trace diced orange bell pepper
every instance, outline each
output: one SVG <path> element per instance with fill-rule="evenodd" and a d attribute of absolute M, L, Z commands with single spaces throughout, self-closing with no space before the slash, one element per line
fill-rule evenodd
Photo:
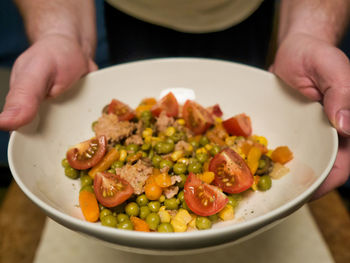
<path fill-rule="evenodd" d="M 272 161 L 277 162 L 283 164 L 284 164 L 293 159 L 293 154 L 289 148 L 287 147 L 289 146 L 279 146 L 272 152 L 271 157 Z"/>
<path fill-rule="evenodd" d="M 260 148 L 253 146 L 249 151 L 248 155 L 247 156 L 247 164 L 250 169 L 251 173 L 254 175 L 259 165 L 259 161 L 262 154 Z"/>
<path fill-rule="evenodd" d="M 87 191 L 84 190 L 79 193 L 79 204 L 85 219 L 90 222 L 96 222 L 99 218 L 99 208 L 97 200 L 94 193 Z"/>
<path fill-rule="evenodd" d="M 130 219 L 134 227 L 134 230 L 137 231 L 150 232 L 150 230 L 149 226 L 146 221 L 143 220 L 137 217 L 133 216 L 131 216 Z"/>

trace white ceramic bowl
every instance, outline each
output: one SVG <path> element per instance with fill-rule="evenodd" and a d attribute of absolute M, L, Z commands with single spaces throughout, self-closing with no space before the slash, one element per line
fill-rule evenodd
<path fill-rule="evenodd" d="M 336 131 L 330 125 L 320 105 L 308 101 L 286 86 L 270 73 L 243 65 L 216 60 L 179 58 L 181 59 L 163 59 L 135 62 L 112 67 L 90 74 L 81 80 L 73 89 L 56 99 L 45 102 L 40 109 L 39 117 L 31 124 L 11 134 L 9 146 L 9 156 L 10 168 L 17 183 L 29 198 L 46 212 L 49 217 L 71 229 L 106 242 L 111 245 L 136 252 L 161 254 L 168 253 L 182 253 L 206 250 L 241 240 L 246 237 L 272 226 L 303 205 L 326 178 L 335 160 L 338 145 Z M 253 133 L 266 136 L 269 141 L 269 149 L 281 145 L 288 145 L 296 157 L 288 165 L 291 172 L 280 180 L 274 180 L 271 190 L 264 192 L 255 192 L 247 196 L 240 204 L 234 220 L 217 224 L 210 230 L 181 233 L 148 233 L 121 230 L 104 227 L 97 223 L 85 222 L 78 206 L 79 181 L 67 179 L 61 166 L 61 161 L 69 147 L 92 136 L 91 123 L 100 116 L 102 108 L 114 97 L 135 107 L 142 98 L 151 96 L 158 97 L 166 89 L 174 89 L 177 94 L 181 93 L 179 87 L 192 91 L 184 96 L 194 96 L 201 105 L 208 106 L 219 103 L 226 117 L 244 112 L 252 118 Z"/>

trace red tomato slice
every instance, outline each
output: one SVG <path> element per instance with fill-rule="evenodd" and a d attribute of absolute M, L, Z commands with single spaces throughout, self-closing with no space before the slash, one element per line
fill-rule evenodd
<path fill-rule="evenodd" d="M 152 107 L 151 111 L 154 116 L 158 117 L 162 111 L 165 111 L 167 116 L 170 117 L 174 117 L 178 116 L 179 110 L 179 106 L 176 97 L 172 94 L 174 93 L 170 92 L 165 96 L 156 104 Z"/>
<path fill-rule="evenodd" d="M 222 151 L 214 156 L 209 165 L 209 170 L 215 173 L 214 185 L 215 184 L 225 192 L 228 193 L 239 193 L 244 191 L 251 187 L 253 183 L 254 179 L 247 165 L 243 159 L 233 149 L 227 148 Z"/>
<path fill-rule="evenodd" d="M 67 152 L 66 157 L 71 167 L 79 170 L 83 170 L 91 168 L 95 165 L 102 159 L 106 152 L 107 144 L 107 140 L 105 136 L 101 134 L 101 136 L 82 142 L 69 149 Z"/>
<path fill-rule="evenodd" d="M 226 120 L 222 122 L 223 126 L 230 135 L 247 137 L 251 135 L 252 131 L 252 127 L 250 117 L 243 113 L 238 115 L 237 115 Z"/>
<path fill-rule="evenodd" d="M 214 117 L 222 117 L 223 113 L 219 105 L 220 104 L 216 104 L 212 106 L 207 108 L 208 112 Z"/>
<path fill-rule="evenodd" d="M 108 114 L 113 114 L 117 115 L 119 120 L 122 121 L 126 121 L 130 120 L 135 117 L 135 114 L 133 110 L 127 105 L 120 101 L 114 98 L 108 106 L 108 111 L 107 109 Z"/>
<path fill-rule="evenodd" d="M 94 182 L 94 191 L 97 199 L 103 206 L 108 207 L 114 207 L 122 203 L 131 197 L 134 191 L 131 185 L 127 181 L 123 179 L 118 175 L 106 172 L 100 172 L 95 175 Z"/>
<path fill-rule="evenodd" d="M 194 174 L 190 173 L 186 181 L 184 188 L 184 196 L 186 203 L 190 209 L 192 211 L 198 215 L 203 216 L 208 216 L 213 215 L 222 210 L 226 206 L 228 199 L 226 195 L 217 187 L 206 183 L 201 180 Z"/>
<path fill-rule="evenodd" d="M 184 105 L 183 108 L 183 118 L 184 118 L 186 122 L 186 126 L 193 132 L 197 135 L 199 134 L 203 134 L 214 122 L 214 121 L 210 113 L 204 108 L 200 105 L 193 101 L 189 100 L 187 100 Z"/>

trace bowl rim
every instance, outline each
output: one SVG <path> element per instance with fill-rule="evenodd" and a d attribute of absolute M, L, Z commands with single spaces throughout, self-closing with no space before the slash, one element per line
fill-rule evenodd
<path fill-rule="evenodd" d="M 69 228 L 84 229 L 88 233 L 97 232 L 102 235 L 112 235 L 121 239 L 125 238 L 142 239 L 145 241 L 149 241 L 172 242 L 178 239 L 181 240 L 190 239 L 197 240 L 203 238 L 214 238 L 219 236 L 225 234 L 252 228 L 257 225 L 261 225 L 265 222 L 271 222 L 276 220 L 282 215 L 286 215 L 292 209 L 298 208 L 307 201 L 327 177 L 336 159 L 338 147 L 338 139 L 336 129 L 330 126 L 332 136 L 330 139 L 333 145 L 331 153 L 331 157 L 330 161 L 322 173 L 316 181 L 312 184 L 302 193 L 295 198 L 277 208 L 255 218 L 218 228 L 201 231 L 196 231 L 176 233 L 163 233 L 153 232 L 149 233 L 136 231 L 128 231 L 117 229 L 104 227 L 99 224 L 87 222 L 64 213 L 54 208 L 43 201 L 30 191 L 28 187 L 23 182 L 17 173 L 13 158 L 13 148 L 17 137 L 21 130 L 11 132 L 8 148 L 8 155 L 9 167 L 16 182 L 24 193 L 37 205 L 56 221 L 59 219 L 59 223 L 64 225 Z M 219 59 L 195 58 L 185 57 L 187 58 L 180 57 L 178 58 L 166 58 L 148 59 L 114 65 L 91 73 L 86 76 L 88 78 L 111 71 L 117 70 L 119 68 L 131 67 L 135 65 L 144 64 L 148 66 L 151 63 L 209 63 L 225 63 L 232 66 L 233 65 L 245 68 L 248 70 L 254 71 L 258 74 L 263 74 L 268 77 L 275 76 L 271 73 L 261 69 L 243 64 Z"/>

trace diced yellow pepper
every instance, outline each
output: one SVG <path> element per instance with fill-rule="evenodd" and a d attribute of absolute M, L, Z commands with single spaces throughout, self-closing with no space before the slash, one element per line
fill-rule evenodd
<path fill-rule="evenodd" d="M 125 161 L 127 157 L 127 151 L 123 149 L 123 150 L 120 151 L 120 155 L 119 160 L 121 161 Z"/>
<path fill-rule="evenodd" d="M 150 128 L 146 128 L 142 133 L 142 137 L 145 138 L 152 136 L 153 132 L 154 131 Z"/>
<path fill-rule="evenodd" d="M 174 127 L 170 126 L 169 128 L 168 126 L 165 132 L 165 135 L 169 137 L 175 134 L 176 130 Z"/>
<path fill-rule="evenodd" d="M 171 217 L 168 211 L 165 210 L 165 206 L 163 206 L 159 209 L 158 214 L 160 218 L 160 221 L 163 223 L 170 223 L 171 219 Z"/>
<path fill-rule="evenodd" d="M 267 147 L 268 143 L 267 139 L 263 136 L 259 136 L 255 135 L 253 137 L 256 142 L 263 145 Z"/>
<path fill-rule="evenodd" d="M 214 173 L 210 171 L 205 171 L 207 172 L 204 172 L 198 175 L 199 179 L 200 179 L 204 182 L 208 183 L 209 184 L 214 180 L 215 176 L 215 174 Z"/>
<path fill-rule="evenodd" d="M 193 214 L 191 214 L 192 218 L 193 219 L 189 222 L 188 226 L 194 228 L 196 228 L 196 221 L 197 215 Z"/>
<path fill-rule="evenodd" d="M 176 151 L 172 153 L 171 156 L 172 161 L 176 162 L 178 160 L 183 157 L 183 153 L 184 155 L 183 151 Z"/>
<path fill-rule="evenodd" d="M 218 117 L 215 118 L 215 123 L 221 123 L 222 122 L 222 118 Z"/>
<path fill-rule="evenodd" d="M 187 226 L 186 224 L 182 224 L 184 223 L 179 221 L 180 220 L 172 219 L 171 222 L 172 227 L 173 225 L 174 232 L 184 232 L 187 230 Z"/>
<path fill-rule="evenodd" d="M 184 126 L 186 122 L 185 121 L 184 119 L 178 119 L 177 122 L 179 125 Z"/>
<path fill-rule="evenodd" d="M 249 151 L 247 158 L 247 164 L 250 169 L 251 173 L 254 175 L 258 167 L 260 158 L 262 154 L 260 148 L 253 146 Z"/>
<path fill-rule="evenodd" d="M 235 145 L 234 144 L 236 137 L 236 136 L 230 136 L 225 139 L 225 143 L 229 146 Z"/>
<path fill-rule="evenodd" d="M 182 163 L 188 165 L 189 161 L 189 159 L 187 158 L 181 158 L 177 160 L 178 163 Z"/>
<path fill-rule="evenodd" d="M 207 144 L 204 146 L 207 151 L 210 151 L 213 147 L 213 145 L 211 144 Z"/>
<path fill-rule="evenodd" d="M 207 149 L 206 151 L 205 147 L 202 147 L 196 150 L 196 154 L 202 154 L 202 153 L 206 154 L 207 153 Z"/>
<path fill-rule="evenodd" d="M 230 205 L 226 205 L 218 214 L 218 215 L 223 221 L 232 220 L 234 217 L 234 208 Z"/>
<path fill-rule="evenodd" d="M 269 149 L 271 150 L 268 150 L 268 151 L 265 155 L 271 158 L 271 157 L 273 150 Z"/>
<path fill-rule="evenodd" d="M 192 217 L 187 210 L 183 209 L 179 209 L 178 213 L 175 216 L 171 221 L 171 223 L 173 227 L 175 232 L 184 232 L 187 230 L 187 226 L 188 224 L 192 219 Z"/>

